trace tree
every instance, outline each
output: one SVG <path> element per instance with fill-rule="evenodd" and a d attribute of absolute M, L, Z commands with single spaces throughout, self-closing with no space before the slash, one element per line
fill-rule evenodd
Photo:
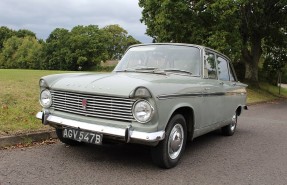
<path fill-rule="evenodd" d="M 68 66 L 66 64 L 66 60 L 70 54 L 70 50 L 67 42 L 69 38 L 69 31 L 66 29 L 60 28 L 56 28 L 56 29 L 52 31 L 46 41 L 46 43 L 44 49 L 45 62 L 42 66 L 43 69 L 53 69 L 68 70 Z"/>
<path fill-rule="evenodd" d="M 1 26 L 0 29 L 0 53 L 1 51 L 2 50 L 4 41 L 11 37 L 15 34 L 15 31 L 12 30 L 4 26 Z"/>
<path fill-rule="evenodd" d="M 99 65 L 101 61 L 105 61 L 112 58 L 119 58 L 124 52 L 127 47 L 131 44 L 138 43 L 134 38 L 128 35 L 126 30 L 117 25 L 113 25 L 107 26 L 101 29 L 95 25 L 83 26 L 79 25 L 74 27 L 71 31 L 65 30 L 67 29 L 58 28 L 51 32 L 46 42 L 45 49 L 45 68 L 48 69 L 73 70 L 86 70 L 94 66 Z"/>
<path fill-rule="evenodd" d="M 281 48 L 277 47 L 269 47 L 264 57 L 265 57 L 265 60 L 263 66 L 267 74 L 268 81 L 273 84 L 277 86 L 278 82 L 277 80 L 280 74 L 281 75 L 283 71 L 283 69 L 287 63 L 287 48 L 285 47 Z"/>
<path fill-rule="evenodd" d="M 242 48 L 241 51 L 242 55 L 242 59 L 245 63 L 246 68 L 246 72 L 245 77 L 252 81 L 258 81 L 258 66 L 259 60 L 263 53 L 264 40 L 271 45 L 276 45 L 280 47 L 281 43 L 277 39 L 287 37 L 282 34 L 282 28 L 287 26 L 287 0 L 275 0 L 271 1 L 265 0 L 258 0 L 255 2 L 251 1 L 243 0 L 240 9 L 239 13 L 241 22 L 240 28 L 240 32 L 242 44 Z"/>
<path fill-rule="evenodd" d="M 18 30 L 15 34 L 16 36 L 22 38 L 28 36 L 35 38 L 36 38 L 36 34 L 33 32 L 29 30 L 25 29 L 22 29 Z"/>
<path fill-rule="evenodd" d="M 38 69 L 42 61 L 42 44 L 37 41 L 34 37 L 28 36 L 21 38 L 14 36 L 12 36 L 4 42 L 2 51 L 0 55 L 0 66 L 4 68 L 19 68 L 23 69 L 27 68 L 34 69 Z"/>
<path fill-rule="evenodd" d="M 1 55 L 2 55 L 0 63 L 0 66 L 4 68 L 17 68 L 16 64 L 14 63 L 14 59 L 15 53 L 16 53 L 18 49 L 21 44 L 21 39 L 15 36 L 13 36 L 5 41 L 4 41 L 2 50 Z"/>
<path fill-rule="evenodd" d="M 282 28 L 286 29 L 287 21 L 287 5 L 286 0 L 258 0 L 254 1 L 248 0 L 219 0 L 215 1 L 205 0 L 185 0 L 181 1 L 167 0 L 139 0 L 139 6 L 143 8 L 141 21 L 148 25 L 147 34 L 153 37 L 156 42 L 186 42 L 190 43 L 201 44 L 215 48 L 228 55 L 235 60 L 240 60 L 245 63 L 246 71 L 245 78 L 253 82 L 258 82 L 258 64 L 263 52 L 264 41 L 278 45 L 278 38 L 287 37 L 281 33 Z"/>
<path fill-rule="evenodd" d="M 45 49 L 45 56 L 46 54 L 45 64 L 48 69 L 74 70 L 78 70 L 79 69 L 84 70 L 97 65 L 103 60 L 104 61 L 108 59 L 108 53 L 107 49 L 108 47 L 104 33 L 95 25 L 90 25 L 88 26 L 76 26 L 70 31 L 63 29 L 58 28 L 53 31 L 48 38 Z"/>
<path fill-rule="evenodd" d="M 107 50 L 108 46 L 106 42 L 105 41 L 105 37 L 103 31 L 98 28 L 98 26 L 94 25 L 91 25 L 87 26 L 77 26 L 72 29 L 70 35 L 70 39 L 69 37 L 68 43 L 70 47 L 71 54 L 69 60 L 70 64 L 70 68 L 75 70 L 79 68 L 79 67 L 84 70 L 97 65 L 102 61 L 104 61 L 108 59 L 108 52 Z"/>
<path fill-rule="evenodd" d="M 104 33 L 106 37 L 108 45 L 108 48 L 107 48 L 109 55 L 109 59 L 115 59 L 119 60 L 121 58 L 125 51 L 130 45 L 134 44 L 138 44 L 141 43 L 132 37 L 133 36 L 128 35 L 128 32 L 124 29 L 118 25 L 109 25 L 101 29 L 106 33 Z"/>

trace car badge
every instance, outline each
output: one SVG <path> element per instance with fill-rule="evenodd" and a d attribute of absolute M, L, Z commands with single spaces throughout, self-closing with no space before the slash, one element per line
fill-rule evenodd
<path fill-rule="evenodd" d="M 87 108 L 87 100 L 86 99 L 82 99 L 82 107 L 85 111 Z"/>

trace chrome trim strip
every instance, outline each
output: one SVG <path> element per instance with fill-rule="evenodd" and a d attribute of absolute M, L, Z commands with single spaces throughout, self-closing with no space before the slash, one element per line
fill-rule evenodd
<path fill-rule="evenodd" d="M 235 95 L 239 95 L 243 96 L 247 94 L 246 93 L 240 92 L 217 92 L 211 93 L 199 92 L 197 93 L 193 93 L 181 94 L 177 94 L 161 95 L 160 95 L 156 97 L 160 100 L 176 98 L 185 97 L 198 97 L 215 96 L 226 96 Z"/>
<path fill-rule="evenodd" d="M 222 96 L 227 94 L 223 92 L 208 93 L 200 92 L 196 92 L 198 93 L 193 93 L 181 94 L 177 94 L 161 95 L 157 96 L 157 97 L 159 100 L 168 99 L 182 97 L 196 97 L 203 96 L 201 97 L 206 96 Z"/>
<path fill-rule="evenodd" d="M 201 93 L 203 92 L 199 92 L 199 93 L 182 94 L 176 94 L 162 95 L 157 96 L 157 97 L 159 100 L 163 99 L 167 99 L 181 97 L 196 97 L 204 95 Z"/>
<path fill-rule="evenodd" d="M 121 137 L 125 140 L 126 134 L 126 128 L 118 128 L 106 126 L 92 124 L 85 122 L 77 121 L 56 116 L 52 115 L 48 115 L 47 118 L 47 122 L 55 123 L 56 124 L 69 127 L 78 128 L 89 131 L 96 132 L 113 136 L 117 136 Z M 131 128 L 129 128 L 129 136 L 131 140 L 140 140 L 148 143 L 150 142 L 154 142 L 159 141 L 164 139 L 165 135 L 165 131 L 161 131 L 149 133 L 145 132 L 135 131 Z M 43 112 L 38 112 L 36 116 L 38 119 L 42 119 Z"/>

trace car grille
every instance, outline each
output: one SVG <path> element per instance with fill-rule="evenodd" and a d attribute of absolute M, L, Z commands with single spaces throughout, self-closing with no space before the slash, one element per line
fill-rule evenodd
<path fill-rule="evenodd" d="M 132 113 L 132 107 L 135 100 L 126 98 L 106 96 L 87 94 L 70 92 L 58 91 L 53 90 L 51 93 L 53 98 L 53 102 L 52 107 L 55 111 L 59 111 L 64 112 L 91 117 L 116 120 L 132 122 L 134 119 Z M 86 103 L 86 107 L 82 105 Z"/>

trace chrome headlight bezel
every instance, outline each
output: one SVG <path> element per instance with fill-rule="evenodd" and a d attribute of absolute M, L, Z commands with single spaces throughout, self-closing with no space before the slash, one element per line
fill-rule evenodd
<path fill-rule="evenodd" d="M 145 87 L 138 87 L 130 93 L 130 97 L 133 98 L 151 98 L 152 96 L 149 90 Z"/>
<path fill-rule="evenodd" d="M 48 86 L 45 80 L 41 79 L 40 78 L 39 83 L 40 88 L 47 88 Z"/>
<path fill-rule="evenodd" d="M 154 108 L 150 103 L 150 102 L 144 99 L 139 99 L 141 100 L 136 101 L 133 106 L 132 110 L 133 116 L 137 122 L 141 123 L 145 123 L 149 122 L 152 118 L 154 114 Z M 141 113 L 142 112 L 148 114 L 144 116 L 146 118 L 140 118 L 140 117 L 137 113 L 141 112 L 138 110 L 142 109 Z"/>
<path fill-rule="evenodd" d="M 46 90 L 41 91 L 39 100 L 42 107 L 47 108 L 49 108 L 52 104 L 52 97 L 51 93 L 48 89 L 44 89 Z"/>

